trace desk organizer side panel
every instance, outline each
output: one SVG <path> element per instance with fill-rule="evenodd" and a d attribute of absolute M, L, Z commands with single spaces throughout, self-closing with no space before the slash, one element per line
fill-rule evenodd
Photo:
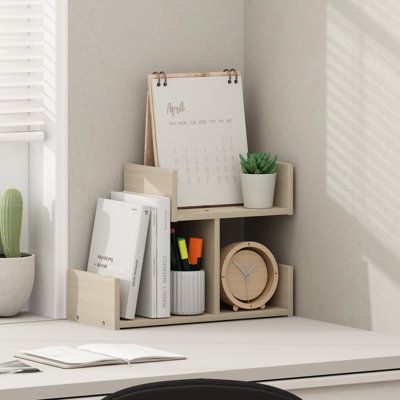
<path fill-rule="evenodd" d="M 274 207 L 282 207 L 287 209 L 287 214 L 292 215 L 293 213 L 293 182 L 294 168 L 293 164 L 285 163 L 277 162 L 277 173 L 275 190 L 274 199 Z"/>
<path fill-rule="evenodd" d="M 130 163 L 126 163 L 124 166 L 124 190 L 134 192 L 152 195 L 158 195 L 172 198 L 171 199 L 171 220 L 176 221 L 177 201 L 176 203 L 177 195 L 177 178 L 176 171 L 172 170 Z"/>
<path fill-rule="evenodd" d="M 69 269 L 67 276 L 67 319 L 92 325 L 114 329 L 119 329 L 120 315 L 120 292 L 119 279 L 79 270 Z"/>
<path fill-rule="evenodd" d="M 293 280 L 294 270 L 293 266 L 279 264 L 279 280 L 277 288 L 273 296 L 267 305 L 273 306 L 282 307 L 288 310 L 288 316 L 293 316 L 293 306 L 294 302 L 293 295 Z"/>

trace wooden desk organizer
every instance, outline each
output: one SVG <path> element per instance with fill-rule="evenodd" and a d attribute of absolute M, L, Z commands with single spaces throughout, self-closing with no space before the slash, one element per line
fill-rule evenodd
<path fill-rule="evenodd" d="M 280 277 L 277 290 L 265 309 L 234 311 L 220 302 L 220 220 L 227 218 L 238 218 L 293 214 L 293 165 L 285 163 L 278 163 L 274 207 L 267 209 L 247 209 L 242 206 L 226 206 L 177 209 L 177 186 L 176 171 L 165 169 L 127 163 L 124 169 L 124 190 L 128 191 L 166 196 L 171 198 L 171 221 L 177 223 L 181 236 L 193 235 L 201 237 L 205 240 L 203 259 L 206 275 L 206 311 L 203 315 L 185 316 L 173 316 L 161 319 L 153 319 L 138 317 L 134 320 L 120 320 L 119 287 L 119 279 L 72 269 L 68 270 L 67 310 L 67 318 L 84 323 L 114 329 L 215 321 L 284 316 L 293 316 L 293 266 L 279 265 Z"/>

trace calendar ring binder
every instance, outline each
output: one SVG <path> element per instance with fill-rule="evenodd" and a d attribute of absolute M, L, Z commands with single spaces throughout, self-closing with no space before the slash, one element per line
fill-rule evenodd
<path fill-rule="evenodd" d="M 226 68 L 226 69 L 223 70 L 223 72 L 227 72 L 229 76 L 228 83 L 229 84 L 233 83 L 232 82 L 232 69 L 230 70 Z"/>
<path fill-rule="evenodd" d="M 237 73 L 236 69 L 232 68 L 231 70 L 230 68 L 230 73 L 234 72 L 235 76 L 235 78 L 234 83 L 237 84 L 238 82 L 238 71 Z"/>
<path fill-rule="evenodd" d="M 167 85 L 167 76 L 165 72 L 163 71 L 161 71 L 159 72 L 160 76 L 163 76 L 164 80 L 163 86 L 166 87 Z"/>
<path fill-rule="evenodd" d="M 156 75 L 157 77 L 158 82 L 157 83 L 158 88 L 161 84 L 160 81 L 161 80 L 160 75 L 160 73 L 156 71 L 155 72 L 154 70 L 153 75 Z"/>

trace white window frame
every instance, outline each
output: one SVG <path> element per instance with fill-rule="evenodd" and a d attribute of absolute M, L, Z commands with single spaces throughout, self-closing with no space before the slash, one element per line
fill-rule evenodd
<path fill-rule="evenodd" d="M 46 61 L 46 71 L 51 73 L 44 77 L 46 94 L 45 115 L 44 137 L 31 136 L 31 132 L 14 135 L 12 131 L 0 144 L 3 153 L 7 154 L 8 171 L 3 168 L 0 178 L 1 191 L 11 186 L 20 185 L 25 199 L 23 250 L 36 254 L 35 284 L 29 306 L 30 313 L 56 318 L 64 318 L 66 314 L 66 279 L 68 264 L 68 0 L 43 0 L 45 12 L 45 31 L 47 35 L 44 50 Z"/>
<path fill-rule="evenodd" d="M 68 0 L 44 0 L 53 4 L 55 12 L 55 77 L 55 123 L 46 128 L 46 137 L 44 141 L 30 144 L 29 165 L 29 207 L 30 251 L 37 255 L 36 275 L 34 291 L 30 302 L 30 312 L 55 318 L 64 318 L 66 314 L 66 279 L 68 264 Z"/>

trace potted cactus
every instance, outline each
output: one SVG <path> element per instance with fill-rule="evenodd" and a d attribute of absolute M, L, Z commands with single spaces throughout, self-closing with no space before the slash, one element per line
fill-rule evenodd
<path fill-rule="evenodd" d="M 34 255 L 20 252 L 20 242 L 22 218 L 23 204 L 21 193 L 16 189 L 10 189 L 5 192 L 0 205 L 0 310 L 0 317 L 12 316 L 21 311 L 29 299 L 32 292 L 34 279 L 35 263 L 35 259 Z"/>
<path fill-rule="evenodd" d="M 264 153 L 247 153 L 247 155 L 239 155 L 242 170 L 241 177 L 242 190 L 244 205 L 247 208 L 271 208 L 273 204 L 276 176 L 277 164 L 276 166 L 277 157 L 276 155 L 272 157 L 268 154 Z"/>

